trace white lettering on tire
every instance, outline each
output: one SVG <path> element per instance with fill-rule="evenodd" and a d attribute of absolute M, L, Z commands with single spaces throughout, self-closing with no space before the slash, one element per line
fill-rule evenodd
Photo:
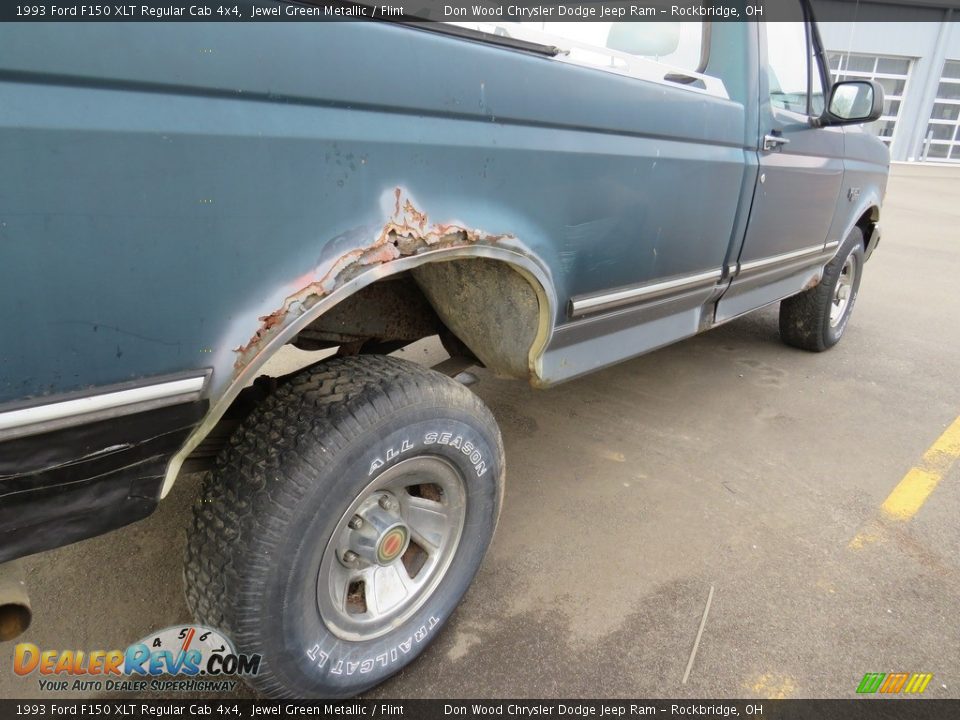
<path fill-rule="evenodd" d="M 441 444 L 460 450 L 466 456 L 467 456 L 474 467 L 477 477 L 481 477 L 487 472 L 488 468 L 479 450 L 469 441 L 464 442 L 462 436 L 458 435 L 454 437 L 451 432 L 427 432 L 424 437 L 424 445 Z"/>
<path fill-rule="evenodd" d="M 317 668 L 323 668 L 329 663 L 329 674 L 336 675 L 368 674 L 378 665 L 383 669 L 399 661 L 402 656 L 409 654 L 415 645 L 425 642 L 433 629 L 441 621 L 435 616 L 431 616 L 427 622 L 419 627 L 408 637 L 393 647 L 374 656 L 359 660 L 331 659 L 329 654 L 320 650 L 320 645 L 316 644 L 306 651 L 306 655 Z M 443 444 L 460 451 L 474 467 L 477 477 L 483 476 L 487 472 L 488 467 L 480 450 L 469 440 L 465 441 L 462 436 L 445 431 L 429 431 L 424 436 L 423 445 Z M 397 458 L 415 449 L 416 444 L 405 438 L 398 447 L 389 447 L 383 455 L 377 457 L 372 461 L 367 476 L 372 476 L 375 472 Z"/>
<path fill-rule="evenodd" d="M 315 644 L 312 648 L 306 651 L 306 653 L 310 660 L 316 663 L 317 667 L 322 667 L 330 657 L 326 652 L 321 651 L 319 644 Z"/>
<path fill-rule="evenodd" d="M 359 660 L 350 660 L 338 659 L 330 666 L 329 673 L 333 675 L 341 675 L 366 674 L 372 671 L 378 663 L 383 669 L 398 661 L 402 655 L 409 654 L 415 644 L 423 643 L 433 629 L 441 621 L 435 616 L 431 616 L 427 622 L 415 630 L 413 634 L 393 647 L 372 657 Z M 306 650 L 306 654 L 312 661 L 316 662 L 316 667 L 322 668 L 329 658 L 328 654 L 320 650 L 319 644 L 315 644 L 312 648 Z"/>
<path fill-rule="evenodd" d="M 368 477 L 373 475 L 374 472 L 382 467 L 387 463 L 414 449 L 414 444 L 408 439 L 404 439 L 398 448 L 391 447 L 387 449 L 385 459 L 380 457 L 375 458 L 372 462 L 368 473 Z"/>

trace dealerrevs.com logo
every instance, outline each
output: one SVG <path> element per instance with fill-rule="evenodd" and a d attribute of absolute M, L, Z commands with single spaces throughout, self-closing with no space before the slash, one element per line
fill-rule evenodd
<path fill-rule="evenodd" d="M 148 636 L 122 650 L 60 650 L 42 649 L 31 643 L 19 643 L 15 648 L 13 665 L 15 674 L 22 677 L 37 676 L 39 689 L 45 691 L 174 691 L 195 692 L 232 690 L 237 681 L 230 677 L 257 675 L 262 657 L 258 654 L 237 653 L 231 641 L 219 631 L 202 626 L 188 625 L 170 627 Z"/>

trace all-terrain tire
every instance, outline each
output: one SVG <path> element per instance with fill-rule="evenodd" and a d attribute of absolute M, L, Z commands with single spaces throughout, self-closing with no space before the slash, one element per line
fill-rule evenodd
<path fill-rule="evenodd" d="M 237 430 L 204 483 L 188 538 L 184 576 L 187 602 L 199 622 L 226 632 L 241 652 L 262 655 L 259 673 L 244 679 L 262 694 L 278 697 L 349 697 L 377 684 L 407 665 L 432 641 L 459 602 L 476 573 L 494 532 L 503 493 L 504 457 L 499 430 L 490 412 L 469 390 L 437 372 L 391 357 L 365 355 L 332 359 L 302 371 L 261 403 Z M 463 479 L 462 530 L 448 565 L 420 607 L 411 602 L 409 617 L 400 618 L 374 638 L 349 639 L 332 631 L 319 608 L 323 585 L 317 574 L 327 551 L 365 489 L 409 459 L 449 466 Z"/>
<path fill-rule="evenodd" d="M 780 303 L 779 326 L 781 339 L 788 345 L 814 352 L 821 352 L 835 346 L 842 336 L 852 313 L 857 296 L 864 266 L 864 247 L 862 231 L 856 226 L 843 242 L 836 255 L 825 268 L 821 282 L 815 287 L 785 299 Z M 831 310 L 837 302 L 837 291 L 842 282 L 846 300 L 840 313 L 831 318 Z"/>

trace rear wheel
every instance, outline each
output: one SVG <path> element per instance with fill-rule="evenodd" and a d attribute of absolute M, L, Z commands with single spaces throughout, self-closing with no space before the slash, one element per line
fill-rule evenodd
<path fill-rule="evenodd" d="M 779 322 L 781 338 L 788 345 L 815 352 L 821 352 L 835 345 L 843 335 L 852 312 L 858 293 L 864 262 L 863 239 L 862 231 L 855 227 L 840 247 L 836 256 L 825 268 L 821 282 L 815 287 L 781 301 Z"/>
<path fill-rule="evenodd" d="M 231 634 L 239 652 L 262 654 L 260 674 L 247 680 L 258 690 L 271 696 L 342 697 L 357 694 L 399 671 L 429 644 L 452 613 L 477 571 L 493 533 L 501 502 L 504 463 L 500 434 L 488 409 L 466 388 L 439 373 L 391 357 L 357 356 L 334 359 L 304 371 L 265 400 L 239 428 L 204 486 L 188 542 L 185 575 L 188 603 L 199 621 Z"/>

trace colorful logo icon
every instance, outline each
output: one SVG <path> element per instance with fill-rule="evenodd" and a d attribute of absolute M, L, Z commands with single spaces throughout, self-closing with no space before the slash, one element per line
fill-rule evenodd
<path fill-rule="evenodd" d="M 408 534 L 406 529 L 403 525 L 392 528 L 389 532 L 384 534 L 378 545 L 377 550 L 378 561 L 382 564 L 385 565 L 396 559 L 406 548 L 408 539 Z"/>
<path fill-rule="evenodd" d="M 875 693 L 892 694 L 902 693 L 907 694 L 922 694 L 933 677 L 933 673 L 869 673 L 865 674 L 856 690 L 857 694 L 871 694 Z"/>
<path fill-rule="evenodd" d="M 164 675 L 207 676 L 256 675 L 259 670 L 261 655 L 237 653 L 232 642 L 223 634 L 211 628 L 195 625 L 169 627 L 145 637 L 123 650 L 42 650 L 33 643 L 20 643 L 15 646 L 13 668 L 19 677 L 37 673 L 43 676 L 72 675 L 119 677 L 126 676 L 156 677 Z"/>

